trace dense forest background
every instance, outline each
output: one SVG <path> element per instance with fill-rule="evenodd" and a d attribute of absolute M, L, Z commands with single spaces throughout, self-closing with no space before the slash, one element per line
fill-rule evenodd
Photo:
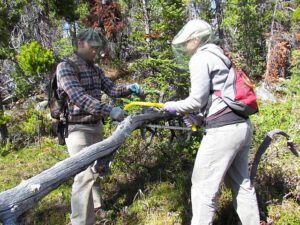
<path fill-rule="evenodd" d="M 204 19 L 212 24 L 219 39 L 219 44 L 231 53 L 236 63 L 247 72 L 255 83 L 261 111 L 252 117 L 255 129 L 252 153 L 254 154 L 266 133 L 274 129 L 281 129 L 290 135 L 298 148 L 300 143 L 299 121 L 300 59 L 300 0 L 193 0 L 121 0 L 117 1 L 105 0 L 1 0 L 0 5 L 0 95 L 0 192 L 7 190 L 60 161 L 68 157 L 66 148 L 57 144 L 48 110 L 42 107 L 46 99 L 47 84 L 52 75 L 58 62 L 68 57 L 73 52 L 74 38 L 80 29 L 87 27 L 101 27 L 109 41 L 108 53 L 99 57 L 96 62 L 104 69 L 106 75 L 118 83 L 138 82 L 148 94 L 146 101 L 158 102 L 158 93 L 165 93 L 163 101 L 181 99 L 188 95 L 189 81 L 188 71 L 178 65 L 171 48 L 171 41 L 178 31 L 189 19 L 196 18 Z M 111 166 L 111 175 L 101 180 L 103 196 L 108 212 L 97 216 L 98 224 L 189 224 L 191 217 L 190 192 L 190 178 L 197 149 L 201 141 L 201 132 L 191 134 L 178 132 L 171 146 L 169 142 L 170 131 L 160 130 L 149 146 L 138 131 L 134 132 L 118 152 Z M 262 224 L 300 225 L 300 160 L 289 153 L 283 139 L 277 138 L 270 147 L 261 161 L 257 177 L 254 182 L 258 195 Z M 70 207 L 70 188 L 73 180 L 69 181 L 47 196 L 28 214 L 26 219 L 28 224 L 38 224 L 61 225 L 69 223 Z M 237 224 L 238 220 L 231 203 L 231 192 L 222 186 L 215 224 L 222 225 L 230 225 Z M 110 136 L 116 125 L 107 119 L 105 126 L 105 137 Z M 112 104 L 121 105 L 138 98 L 128 100 L 102 99 Z"/>

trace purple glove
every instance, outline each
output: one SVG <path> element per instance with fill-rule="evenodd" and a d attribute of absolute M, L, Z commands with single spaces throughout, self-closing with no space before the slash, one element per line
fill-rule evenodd
<path fill-rule="evenodd" d="M 177 102 L 166 102 L 165 104 L 165 108 L 164 106 L 163 110 L 168 112 L 172 114 L 176 114 L 177 112 L 176 108 L 175 107 L 175 103 Z"/>
<path fill-rule="evenodd" d="M 204 118 L 200 115 L 189 114 L 183 117 L 184 123 L 185 123 L 187 127 L 191 128 L 193 124 L 194 125 L 199 126 L 203 124 L 203 122 Z"/>

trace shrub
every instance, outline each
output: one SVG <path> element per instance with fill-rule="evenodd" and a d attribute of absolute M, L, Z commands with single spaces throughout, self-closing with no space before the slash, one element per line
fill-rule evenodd
<path fill-rule="evenodd" d="M 299 22 L 300 20 L 300 7 L 299 5 L 293 13 L 292 16 L 292 20 L 295 22 Z"/>
<path fill-rule="evenodd" d="M 29 44 L 26 44 L 21 47 L 21 52 L 17 57 L 19 66 L 23 71 L 27 77 L 36 80 L 44 73 L 52 69 L 52 67 L 55 63 L 54 55 L 52 51 L 44 49 L 40 44 L 35 41 L 34 41 Z"/>

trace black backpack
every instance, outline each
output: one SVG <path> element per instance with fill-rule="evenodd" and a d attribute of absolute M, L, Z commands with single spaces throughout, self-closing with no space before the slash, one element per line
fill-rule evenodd
<path fill-rule="evenodd" d="M 58 141 L 60 145 L 65 145 L 65 137 L 67 137 L 68 115 L 68 97 L 66 93 L 64 92 L 61 93 L 59 97 L 58 93 L 57 78 L 56 70 L 49 83 L 48 88 L 48 106 L 50 110 L 50 114 L 53 119 L 57 120 L 56 127 L 56 132 L 58 136 Z M 76 64 L 72 61 L 68 59 L 63 61 L 64 62 L 69 63 L 75 70 L 76 75 L 79 80 L 80 80 L 80 72 Z"/>

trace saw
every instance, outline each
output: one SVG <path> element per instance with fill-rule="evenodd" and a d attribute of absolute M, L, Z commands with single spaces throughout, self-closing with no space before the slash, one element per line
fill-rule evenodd
<path fill-rule="evenodd" d="M 125 104 L 124 110 L 127 110 L 135 106 L 152 107 L 159 108 L 161 109 L 165 107 L 166 106 L 162 103 L 143 102 L 142 102 L 132 102 L 126 105 Z M 186 127 L 172 126 L 157 125 L 153 124 L 154 125 L 148 124 L 150 125 L 146 125 L 146 127 L 153 128 L 165 129 L 176 130 L 183 130 L 187 131 L 191 130 L 193 131 L 197 131 L 197 128 L 195 124 L 194 125 L 193 123 L 191 128 Z"/>

